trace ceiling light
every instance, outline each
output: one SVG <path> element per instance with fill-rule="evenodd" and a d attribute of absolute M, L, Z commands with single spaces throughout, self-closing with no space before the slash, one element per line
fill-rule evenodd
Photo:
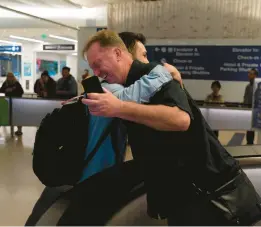
<path fill-rule="evenodd" d="M 72 53 L 72 55 L 77 56 L 79 54 L 75 53 Z"/>
<path fill-rule="evenodd" d="M 42 43 L 42 44 L 46 43 L 46 42 L 39 40 L 29 38 L 17 36 L 11 35 L 9 37 L 11 38 L 23 40 L 33 42 Z"/>
<path fill-rule="evenodd" d="M 3 40 L 0 40 L 0 43 L 3 43 L 15 45 L 22 45 L 22 43 L 15 42 Z"/>
<path fill-rule="evenodd" d="M 49 37 L 58 39 L 72 42 L 78 43 L 78 41 L 73 39 L 68 38 L 60 36 L 53 35 L 49 35 Z"/>

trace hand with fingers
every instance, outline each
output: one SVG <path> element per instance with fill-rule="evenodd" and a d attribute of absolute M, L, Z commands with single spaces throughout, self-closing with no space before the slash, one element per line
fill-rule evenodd
<path fill-rule="evenodd" d="M 87 94 L 87 98 L 83 98 L 82 101 L 84 104 L 88 105 L 88 108 L 91 114 L 96 116 L 113 117 L 117 117 L 120 111 L 122 105 L 122 101 L 117 98 L 109 91 L 104 88 L 103 89 L 105 93 L 91 93 Z"/>
<path fill-rule="evenodd" d="M 177 68 L 172 65 L 168 64 L 169 63 L 164 63 L 164 66 L 169 72 L 173 78 L 175 80 L 179 82 L 182 88 L 183 88 L 183 83 L 182 78 L 180 73 L 177 69 Z"/>

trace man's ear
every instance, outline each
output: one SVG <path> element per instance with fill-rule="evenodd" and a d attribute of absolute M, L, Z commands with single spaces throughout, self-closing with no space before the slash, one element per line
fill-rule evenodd
<path fill-rule="evenodd" d="M 117 61 L 119 61 L 121 58 L 122 54 L 122 50 L 120 48 L 116 47 L 114 49 L 114 54 L 115 52 Z"/>

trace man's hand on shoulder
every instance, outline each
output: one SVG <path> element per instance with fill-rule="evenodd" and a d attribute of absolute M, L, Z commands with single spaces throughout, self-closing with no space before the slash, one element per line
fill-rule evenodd
<path fill-rule="evenodd" d="M 168 64 L 169 63 L 164 63 L 164 67 L 166 68 L 173 78 L 174 79 L 179 82 L 182 88 L 183 88 L 183 84 L 180 72 L 177 70 L 177 68 L 172 65 Z"/>

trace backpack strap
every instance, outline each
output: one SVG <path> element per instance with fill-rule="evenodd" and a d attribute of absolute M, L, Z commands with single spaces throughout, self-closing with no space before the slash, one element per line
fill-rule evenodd
<path fill-rule="evenodd" d="M 117 119 L 113 119 L 111 123 L 107 126 L 103 132 L 103 133 L 96 144 L 94 148 L 90 153 L 87 158 L 84 162 L 84 167 L 86 167 L 95 155 L 100 147 L 101 145 L 105 140 L 111 132 L 112 129 L 115 121 Z"/>
<path fill-rule="evenodd" d="M 126 138 L 122 138 L 122 134 L 123 136 L 124 132 L 122 132 L 122 126 L 120 121 L 122 120 L 118 119 L 115 119 L 113 126 L 111 130 L 111 141 L 113 150 L 115 154 L 115 164 L 117 165 L 121 163 L 122 161 L 122 154 L 120 146 L 120 142 L 124 142 L 120 140 L 122 139 L 123 140 Z"/>

